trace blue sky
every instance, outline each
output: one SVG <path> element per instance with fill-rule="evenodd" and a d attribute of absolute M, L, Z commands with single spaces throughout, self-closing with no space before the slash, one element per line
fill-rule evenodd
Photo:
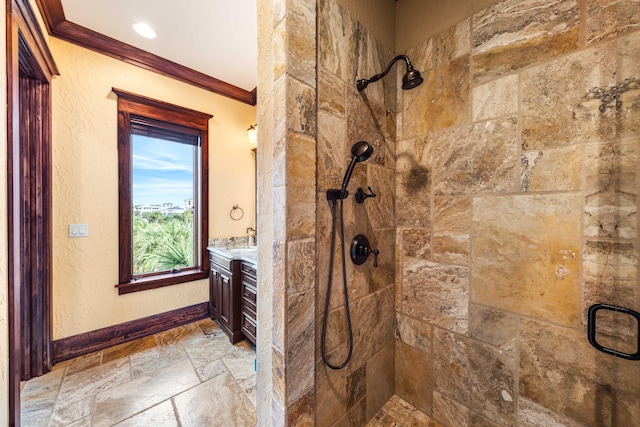
<path fill-rule="evenodd" d="M 196 147 L 137 135 L 133 135 L 133 205 L 171 203 L 180 206 L 184 206 L 184 199 L 193 197 L 193 152 Z"/>

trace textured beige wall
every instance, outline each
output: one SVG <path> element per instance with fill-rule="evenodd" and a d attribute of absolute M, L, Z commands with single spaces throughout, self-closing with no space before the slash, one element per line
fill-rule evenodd
<path fill-rule="evenodd" d="M 8 302 L 7 241 L 7 197 L 6 191 L 7 187 L 6 170 L 7 172 L 6 114 L 0 114 L 0 134 L 3 142 L 0 151 L 0 221 L 1 225 L 0 230 L 0 397 L 0 425 L 8 425 L 8 361 L 9 357 L 8 334 Z M 1 54 L 0 59 L 0 74 L 2 82 L 6 82 L 6 54 Z M 6 47 L 5 29 L 7 20 L 0 20 L 0 45 Z M 0 89 L 0 95 L 3 105 L 6 105 L 6 84 L 1 84 Z M 4 16 L 6 6 L 3 2 L 0 8 Z"/>
<path fill-rule="evenodd" d="M 499 0 L 401 0 L 396 2 L 396 16 L 395 51 L 401 53 L 418 43 L 447 29 L 475 13 L 494 3 Z"/>
<path fill-rule="evenodd" d="M 127 64 L 53 38 L 49 42 L 61 74 L 53 83 L 53 338 L 57 339 L 203 302 L 209 298 L 206 280 L 119 296 L 115 287 L 118 275 L 117 162 L 117 123 L 116 96 L 110 91 L 113 87 L 212 114 L 209 139 L 210 173 L 210 204 L 209 237 L 245 236 L 247 223 L 253 216 L 254 162 L 245 130 L 255 121 L 255 108 Z M 68 223 L 89 223 L 89 238 L 68 238 Z M 246 220 L 232 221 L 228 213 L 236 203 L 244 209 Z"/>
<path fill-rule="evenodd" d="M 392 0 L 337 0 L 337 3 L 341 5 L 354 19 L 358 21 L 380 41 L 388 50 L 393 51 L 396 37 L 395 32 L 395 24 L 394 19 L 396 11 L 396 2 Z"/>

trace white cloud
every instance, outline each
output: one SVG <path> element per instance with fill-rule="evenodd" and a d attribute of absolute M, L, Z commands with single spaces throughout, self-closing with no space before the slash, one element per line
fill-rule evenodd
<path fill-rule="evenodd" d="M 193 172 L 192 159 L 189 159 L 189 164 L 181 163 L 180 164 L 179 159 L 173 159 L 162 156 L 166 158 L 160 158 L 160 156 L 149 157 L 140 155 L 133 155 L 134 168 L 144 170 L 169 171 L 178 171 Z"/>

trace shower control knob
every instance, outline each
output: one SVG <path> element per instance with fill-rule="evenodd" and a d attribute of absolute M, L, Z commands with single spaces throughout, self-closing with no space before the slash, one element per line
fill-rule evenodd
<path fill-rule="evenodd" d="M 370 193 L 369 194 L 365 193 L 363 189 L 362 188 L 358 188 L 356 192 L 355 197 L 356 202 L 360 204 L 364 202 L 367 198 L 372 197 L 376 197 L 376 195 L 373 191 L 371 187 L 369 186 L 368 188 Z"/>
<path fill-rule="evenodd" d="M 354 237 L 351 244 L 350 253 L 353 264 L 359 265 L 363 264 L 367 259 L 370 254 L 374 254 L 374 267 L 378 267 L 378 257 L 379 251 L 376 249 L 372 249 L 366 236 L 361 234 Z"/>

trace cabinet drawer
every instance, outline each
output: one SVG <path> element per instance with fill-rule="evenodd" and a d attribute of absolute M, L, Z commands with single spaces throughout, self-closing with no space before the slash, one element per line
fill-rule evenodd
<path fill-rule="evenodd" d="M 256 318 L 257 320 L 257 317 L 255 309 L 249 305 L 245 304 L 242 309 L 242 313 L 247 317 L 253 320 L 254 323 L 257 323 Z"/>
<path fill-rule="evenodd" d="M 243 297 L 242 304 L 242 310 L 251 312 L 255 318 L 255 313 L 257 312 L 257 308 L 255 304 L 248 300 Z"/>
<path fill-rule="evenodd" d="M 243 312 L 242 315 L 242 330 L 244 334 L 249 340 L 255 344 L 256 338 L 256 325 L 255 321 L 248 316 Z"/>
<path fill-rule="evenodd" d="M 245 274 L 241 274 L 241 281 L 243 285 L 248 287 L 252 289 L 253 292 L 257 294 L 257 286 L 255 278 L 248 276 Z"/>
<path fill-rule="evenodd" d="M 212 264 L 216 264 L 217 266 L 227 270 L 232 270 L 232 266 L 231 265 L 232 261 L 217 254 L 215 254 L 211 252 L 209 252 L 209 257 L 210 261 Z"/>
<path fill-rule="evenodd" d="M 255 267 L 253 265 L 243 262 L 241 265 L 241 272 L 245 274 L 253 277 L 254 281 L 257 276 L 257 272 Z"/>
<path fill-rule="evenodd" d="M 255 288 L 244 282 L 242 284 L 242 299 L 251 303 L 255 306 L 257 303 L 257 292 Z"/>

